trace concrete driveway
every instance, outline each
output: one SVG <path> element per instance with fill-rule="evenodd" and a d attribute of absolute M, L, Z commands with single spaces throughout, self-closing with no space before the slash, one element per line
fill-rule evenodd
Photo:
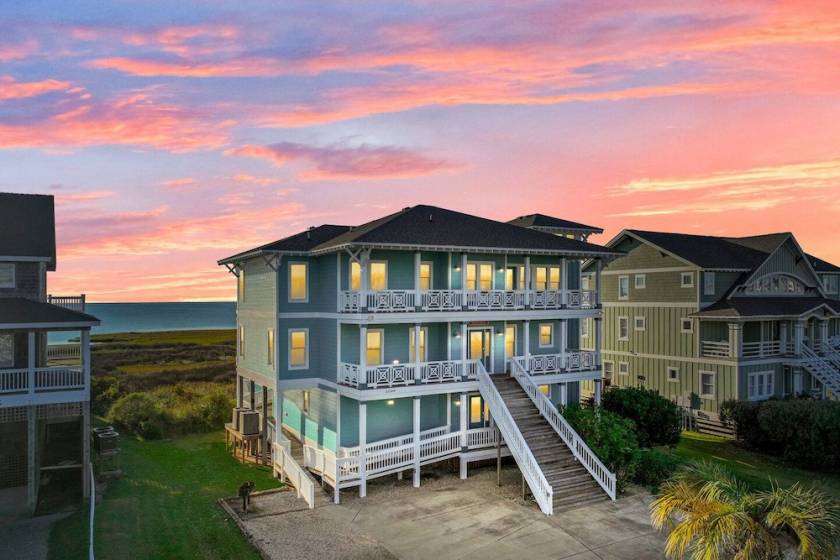
<path fill-rule="evenodd" d="M 325 494 L 314 511 L 286 492 L 257 497 L 254 503 L 257 509 L 243 520 L 244 527 L 266 556 L 279 559 L 316 558 L 484 559 L 571 559 L 578 560 L 663 558 L 664 537 L 651 529 L 648 520 L 649 494 L 638 491 L 615 502 L 607 501 L 548 517 L 540 512 L 535 503 L 521 499 L 521 478 L 516 467 L 505 467 L 503 472 L 501 488 L 497 486 L 495 468 L 474 469 L 466 481 L 460 481 L 453 472 L 424 470 L 421 489 L 412 488 L 409 475 L 402 482 L 390 477 L 370 482 L 367 497 L 361 500 L 355 491 L 343 492 L 341 505 L 332 505 Z"/>

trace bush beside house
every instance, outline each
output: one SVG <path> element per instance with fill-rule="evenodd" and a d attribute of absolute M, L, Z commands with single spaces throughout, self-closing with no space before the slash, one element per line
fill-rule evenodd
<path fill-rule="evenodd" d="M 639 446 L 646 447 L 676 444 L 679 440 L 681 429 L 681 411 L 676 404 L 661 396 L 657 391 L 643 388 L 625 387 L 607 391 L 603 396 L 601 405 L 604 409 L 617 414 L 634 422 Z"/>
<path fill-rule="evenodd" d="M 737 438 L 750 448 L 767 454 L 782 457 L 786 462 L 802 467 L 821 470 L 840 470 L 840 402 L 835 401 L 803 399 L 788 399 L 753 402 L 731 401 L 724 403 L 721 410 L 722 416 L 735 422 Z"/>

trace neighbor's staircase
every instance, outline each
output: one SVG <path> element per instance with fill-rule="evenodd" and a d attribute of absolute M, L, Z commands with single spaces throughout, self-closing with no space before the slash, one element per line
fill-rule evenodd
<path fill-rule="evenodd" d="M 836 399 L 840 397 L 840 361 L 836 356 L 831 356 L 831 351 L 826 358 L 820 356 L 807 346 L 803 345 L 801 350 L 803 359 L 802 365 L 808 372 L 819 380 L 825 387 L 829 395 Z"/>
<path fill-rule="evenodd" d="M 549 514 L 585 504 L 616 497 L 616 479 L 566 421 L 557 409 L 540 390 L 520 364 L 513 362 L 513 375 L 490 375 L 480 367 L 478 373 L 479 389 L 503 438 L 542 511 Z"/>
<path fill-rule="evenodd" d="M 552 489 L 553 513 L 572 507 L 608 499 L 602 488 L 595 481 L 587 470 L 576 458 L 549 423 L 541 414 L 517 380 L 507 376 L 496 375 L 491 378 L 505 403 L 517 427 L 527 443 L 542 472 Z"/>

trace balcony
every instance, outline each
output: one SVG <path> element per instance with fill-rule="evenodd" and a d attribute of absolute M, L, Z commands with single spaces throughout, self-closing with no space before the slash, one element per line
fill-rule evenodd
<path fill-rule="evenodd" d="M 85 313 L 86 299 L 85 293 L 79 296 L 60 296 L 48 295 L 48 303 L 74 311 Z"/>
<path fill-rule="evenodd" d="M 0 370 L 0 395 L 50 392 L 55 391 L 84 390 L 85 386 L 84 371 L 82 367 L 44 367 L 31 370 L 31 376 L 29 369 L 8 369 Z"/>
<path fill-rule="evenodd" d="M 594 370 L 598 369 L 596 354 L 594 351 L 576 350 L 564 353 L 531 355 L 527 357 L 523 356 L 517 356 L 513 358 L 526 370 L 529 375 L 548 375 L 570 373 L 575 373 Z"/>
<path fill-rule="evenodd" d="M 446 360 L 415 363 L 403 363 L 366 366 L 363 373 L 359 364 L 341 362 L 338 368 L 338 383 L 345 385 L 359 388 L 376 389 L 462 381 L 463 379 L 476 380 L 477 360 Z"/>
<path fill-rule="evenodd" d="M 450 289 L 418 291 L 412 290 L 385 290 L 369 292 L 347 291 L 340 291 L 339 311 L 345 313 L 377 313 L 467 311 L 511 311 L 522 310 L 593 309 L 597 307 L 596 291 L 590 290 L 491 290 L 483 291 Z"/>

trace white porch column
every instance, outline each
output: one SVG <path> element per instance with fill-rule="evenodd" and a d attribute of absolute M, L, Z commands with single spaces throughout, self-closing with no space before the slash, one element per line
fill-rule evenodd
<path fill-rule="evenodd" d="M 561 303 L 562 307 L 566 307 L 568 304 L 568 291 L 569 287 L 568 280 L 568 264 L 567 260 L 564 256 L 561 260 Z"/>
<path fill-rule="evenodd" d="M 367 307 L 367 295 L 370 288 L 370 278 L 369 280 L 370 273 L 369 268 L 370 254 L 369 250 L 362 250 L 359 256 L 360 274 L 360 296 L 359 311 L 364 311 Z"/>
<path fill-rule="evenodd" d="M 568 403 L 568 390 L 567 383 L 559 383 L 560 393 L 560 404 L 565 407 Z"/>
<path fill-rule="evenodd" d="M 422 375 L 421 368 L 421 364 L 423 360 L 423 357 L 420 350 L 420 341 L 421 327 L 419 323 L 415 323 L 413 334 L 414 336 L 414 354 L 415 380 L 415 384 L 420 384 Z M 426 343 L 428 346 L 428 339 Z"/>
<path fill-rule="evenodd" d="M 452 325 L 451 321 L 446 323 L 447 335 L 447 360 L 452 362 Z"/>
<path fill-rule="evenodd" d="M 828 320 L 820 320 L 819 327 L 820 348 L 823 352 L 827 352 L 829 349 L 828 339 L 829 333 L 829 324 Z"/>
<path fill-rule="evenodd" d="M 358 423 L 359 445 L 359 466 L 360 486 L 359 493 L 360 497 L 366 497 L 366 491 L 366 411 L 367 405 L 363 401 L 359 403 Z"/>
<path fill-rule="evenodd" d="M 33 404 L 26 407 L 27 425 L 27 505 L 31 513 L 34 514 L 37 503 L 37 499 L 39 480 L 39 471 L 37 463 L 37 436 L 38 432 L 37 425 L 36 408 Z"/>
<path fill-rule="evenodd" d="M 451 399 L 451 393 L 446 393 L 446 417 L 447 433 L 451 432 L 451 406 L 452 408 Z"/>
<path fill-rule="evenodd" d="M 594 341 L 595 349 L 595 363 L 596 367 L 600 367 L 602 362 L 602 317 L 594 317 L 593 325 L 595 342 Z"/>
<path fill-rule="evenodd" d="M 525 370 L 530 372 L 530 321 L 526 319 L 523 323 L 523 353 L 525 360 Z"/>
<path fill-rule="evenodd" d="M 796 356 L 801 355 L 804 338 L 804 332 L 805 326 L 802 321 L 796 321 L 794 324 L 794 352 Z"/>
<path fill-rule="evenodd" d="M 462 453 L 467 451 L 467 433 L 468 425 L 467 421 L 468 397 L 467 393 L 461 393 L 460 398 L 460 423 L 461 445 Z M 459 475 L 460 479 L 467 479 L 467 463 L 462 456 L 459 462 L 460 470 Z"/>
<path fill-rule="evenodd" d="M 366 371 L 367 365 L 366 361 L 367 357 L 367 325 L 359 325 L 360 338 L 359 343 L 359 364 L 358 385 L 360 389 L 366 388 L 367 382 L 367 373 Z"/>
<path fill-rule="evenodd" d="M 415 273 L 414 283 L 415 299 L 414 306 L 417 308 L 422 308 L 421 282 L 421 276 L 420 272 L 421 266 L 421 254 L 418 250 L 414 255 Z"/>
<path fill-rule="evenodd" d="M 90 497 L 91 488 L 90 481 L 90 401 L 83 403 L 82 410 L 81 426 L 82 466 L 82 479 L 83 497 L 86 498 Z"/>
<path fill-rule="evenodd" d="M 532 299 L 531 274 L 530 257 L 525 255 L 524 260 L 525 291 L 525 303 L 526 307 L 530 307 Z"/>
<path fill-rule="evenodd" d="M 468 369 L 467 368 L 467 323 L 462 321 L 460 327 L 461 341 L 461 345 L 460 352 L 461 350 L 462 373 L 462 381 L 466 381 Z"/>
<path fill-rule="evenodd" d="M 730 357 L 738 359 L 742 354 L 742 342 L 743 338 L 742 334 L 742 325 L 739 323 L 728 323 L 729 331 L 729 342 L 730 348 L 729 353 Z"/>
<path fill-rule="evenodd" d="M 35 331 L 29 331 L 27 339 L 27 368 L 28 372 L 27 376 L 28 380 L 28 391 L 31 395 L 35 392 L 36 382 L 35 370 L 36 366 L 36 343 L 37 337 Z"/>
<path fill-rule="evenodd" d="M 599 308 L 601 305 L 601 295 L 602 273 L 603 263 L 601 259 L 596 259 L 596 267 L 595 288 L 596 292 L 595 297 L 595 303 Z"/>
<path fill-rule="evenodd" d="M 420 427 L 420 408 L 421 400 L 419 396 L 413 396 L 413 433 L 414 455 L 413 487 L 420 487 Z"/>
<path fill-rule="evenodd" d="M 788 322 L 780 322 L 780 346 L 782 354 L 787 354 L 788 328 Z"/>
<path fill-rule="evenodd" d="M 561 368 L 565 370 L 567 363 L 568 334 L 568 321 L 565 319 L 559 319 L 559 349 L 561 356 Z"/>
<path fill-rule="evenodd" d="M 594 400 L 596 405 L 600 405 L 601 401 L 602 380 L 597 378 L 594 382 Z"/>
<path fill-rule="evenodd" d="M 90 400 L 91 368 L 90 337 L 90 332 L 88 329 L 80 330 L 81 358 L 81 363 L 83 375 L 85 396 L 88 401 Z"/>
<path fill-rule="evenodd" d="M 336 392 L 336 431 L 335 435 L 336 439 L 336 456 L 339 457 L 341 448 L 342 447 L 341 442 L 341 396 L 340 392 Z M 279 431 L 279 424 L 277 430 Z"/>
<path fill-rule="evenodd" d="M 461 256 L 461 308 L 466 310 L 467 306 L 467 271 L 468 259 L 466 253 L 462 253 Z"/>

